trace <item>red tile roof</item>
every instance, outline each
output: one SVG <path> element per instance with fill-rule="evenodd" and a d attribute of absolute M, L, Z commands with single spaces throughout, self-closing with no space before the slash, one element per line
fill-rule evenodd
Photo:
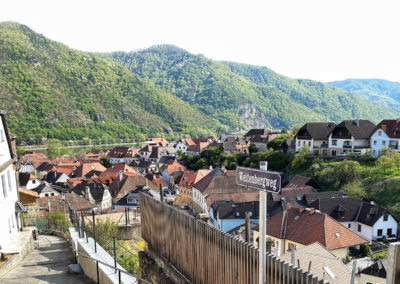
<path fill-rule="evenodd" d="M 120 172 L 126 173 L 128 172 L 133 173 L 137 173 L 137 171 L 131 167 L 123 163 L 118 163 L 113 165 L 100 174 L 100 177 L 112 177 L 113 179 L 117 177 L 118 176 Z"/>
<path fill-rule="evenodd" d="M 88 201 L 82 197 L 74 193 L 67 193 L 65 200 L 66 204 L 65 209 L 68 213 L 68 209 L 67 205 L 69 205 L 72 210 L 75 211 L 89 210 L 96 207 Z M 64 212 L 64 202 L 62 199 L 61 195 L 57 196 L 44 197 L 37 199 L 37 204 L 45 209 L 45 210 L 49 211 L 49 201 L 50 203 L 50 213 L 54 213 L 58 211 L 60 212 Z"/>
<path fill-rule="evenodd" d="M 267 234 L 280 239 L 286 239 L 305 245 L 309 245 L 315 242 L 319 242 L 320 243 L 329 250 L 354 246 L 361 244 L 367 243 L 368 241 L 362 238 L 327 215 L 320 212 L 314 209 L 302 208 L 292 208 L 276 215 L 267 221 Z M 258 226 L 254 228 L 258 231 Z"/>
<path fill-rule="evenodd" d="M 169 160 L 160 168 L 160 172 L 167 170 L 168 174 L 172 174 L 174 172 L 178 171 L 182 171 L 186 170 L 185 166 L 178 162 L 174 160 Z"/>

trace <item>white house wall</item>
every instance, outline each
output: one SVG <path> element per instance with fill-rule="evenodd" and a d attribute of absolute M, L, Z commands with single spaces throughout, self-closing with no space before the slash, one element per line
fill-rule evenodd
<path fill-rule="evenodd" d="M 355 233 L 367 240 L 371 243 L 372 239 L 372 235 L 373 231 L 372 227 L 362 224 L 358 222 L 341 222 L 341 224 Z M 361 226 L 361 232 L 358 231 L 358 227 L 359 223 Z M 350 223 L 351 227 L 349 228 L 348 226 Z"/>
<path fill-rule="evenodd" d="M 2 172 L 0 172 L 0 206 L 2 213 L 0 216 L 0 245 L 2 250 L 6 251 L 8 242 L 14 234 L 18 231 L 18 227 L 15 212 L 15 204 L 18 199 L 15 174 L 12 164 Z M 4 194 L 2 181 L 1 177 L 4 176 L 6 184 L 6 195 Z"/>
<path fill-rule="evenodd" d="M 3 124 L 2 123 L 0 119 L 0 165 L 1 165 L 10 160 L 11 158 L 6 135 Z"/>
<path fill-rule="evenodd" d="M 388 219 L 387 221 L 383 221 L 383 216 L 374 224 L 373 229 L 373 237 L 374 241 L 377 237 L 378 239 L 378 229 L 382 229 L 383 234 L 379 237 L 381 238 L 383 236 L 389 237 L 387 235 L 387 229 L 392 229 L 392 234 L 397 235 L 397 223 L 395 219 L 390 215 L 388 215 Z"/>

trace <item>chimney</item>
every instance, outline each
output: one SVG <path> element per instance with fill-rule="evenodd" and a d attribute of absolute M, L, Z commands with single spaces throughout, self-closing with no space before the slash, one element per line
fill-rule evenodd
<path fill-rule="evenodd" d="M 305 208 L 306 207 L 301 207 L 300 206 L 299 211 L 300 214 L 304 212 Z"/>
<path fill-rule="evenodd" d="M 355 122 L 357 126 L 358 128 L 359 126 L 359 119 L 356 119 Z"/>
<path fill-rule="evenodd" d="M 287 203 L 286 205 L 286 209 L 289 210 L 292 208 L 291 203 Z"/>
<path fill-rule="evenodd" d="M 310 208 L 309 212 L 311 216 L 312 215 L 315 213 L 315 209 L 314 208 Z"/>
<path fill-rule="evenodd" d="M 85 199 L 89 200 L 90 190 L 89 186 L 85 186 Z"/>

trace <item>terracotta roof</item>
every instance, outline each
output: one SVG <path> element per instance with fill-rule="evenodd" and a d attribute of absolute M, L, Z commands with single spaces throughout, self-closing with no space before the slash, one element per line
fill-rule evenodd
<path fill-rule="evenodd" d="M 315 188 L 319 188 L 318 184 L 311 178 L 309 177 L 298 175 L 296 175 L 290 180 L 286 187 L 289 188 L 301 187 L 308 186 L 312 186 Z"/>
<path fill-rule="evenodd" d="M 258 135 L 265 135 L 268 131 L 268 129 L 251 129 L 243 136 L 246 137 Z"/>
<path fill-rule="evenodd" d="M 304 208 L 292 208 L 278 214 L 267 221 L 267 234 L 280 239 L 287 239 L 304 245 L 308 245 L 316 242 L 320 243 L 329 250 L 355 246 L 361 244 L 367 243 L 368 241 L 362 238 L 329 216 L 314 209 Z"/>
<path fill-rule="evenodd" d="M 174 172 L 179 171 L 183 171 L 186 169 L 185 166 L 178 162 L 174 160 L 169 160 L 160 168 L 160 172 L 167 170 L 168 174 L 172 174 Z"/>
<path fill-rule="evenodd" d="M 203 178 L 209 174 L 212 170 L 210 169 L 200 169 L 202 170 L 194 171 L 184 171 L 179 183 L 178 182 L 178 186 L 191 189 L 193 185 L 194 184 L 198 182 Z"/>
<path fill-rule="evenodd" d="M 140 175 L 138 176 L 124 176 L 122 180 L 118 178 L 114 179 L 112 183 L 110 184 L 109 189 L 110 192 L 113 198 L 122 198 L 125 194 L 125 193 L 135 189 L 139 186 L 141 186 L 148 185 L 151 189 L 156 190 L 160 189 L 159 188 L 158 186 L 150 181 L 149 181 L 144 177 Z"/>
<path fill-rule="evenodd" d="M 129 166 L 123 163 L 118 163 L 113 165 L 107 169 L 98 176 L 103 177 L 109 177 L 116 178 L 122 170 L 123 173 L 127 172 L 136 173 L 137 173 L 136 170 Z"/>
<path fill-rule="evenodd" d="M 37 199 L 37 204 L 42 207 L 49 212 L 49 200 L 50 204 L 51 213 L 60 212 L 64 212 L 64 202 L 62 199 L 61 195 L 55 196 L 45 197 Z M 74 193 L 66 193 L 66 204 L 70 205 L 71 210 L 76 211 L 88 210 L 96 207 L 88 201 L 82 197 Z M 69 209 L 66 205 L 66 212 Z"/>
<path fill-rule="evenodd" d="M 324 272 L 324 267 L 328 267 L 332 271 L 335 276 L 334 283 L 351 283 L 351 270 L 337 257 L 331 253 L 323 246 L 318 242 L 316 242 L 309 245 L 296 249 L 295 254 L 295 265 L 300 264 L 300 268 L 304 271 L 308 271 L 310 262 L 311 262 L 311 268 L 310 273 L 315 276 L 317 276 L 321 279 L 331 282 L 332 280 L 327 273 Z M 279 257 L 281 259 L 289 263 L 291 263 L 292 256 L 291 251 Z"/>
<path fill-rule="evenodd" d="M 62 156 L 57 157 L 54 159 L 50 161 L 54 164 L 60 164 L 73 163 L 77 160 L 75 158 L 68 155 L 64 155 Z M 76 164 L 79 165 L 79 163 Z"/>
<path fill-rule="evenodd" d="M 75 175 L 77 177 L 83 177 L 87 175 L 90 172 L 94 171 L 100 174 L 100 173 L 105 171 L 106 169 L 103 165 L 97 162 L 95 163 L 85 163 L 76 168 Z"/>
<path fill-rule="evenodd" d="M 190 145 L 187 149 L 188 152 L 193 152 L 200 153 L 206 148 L 210 145 L 209 144 L 208 142 L 201 142 L 199 143 L 194 145 Z"/>
<path fill-rule="evenodd" d="M 159 145 L 161 146 L 165 146 L 168 145 L 169 142 L 166 139 L 158 137 L 156 138 L 149 138 L 145 141 L 150 141 L 155 142 Z"/>

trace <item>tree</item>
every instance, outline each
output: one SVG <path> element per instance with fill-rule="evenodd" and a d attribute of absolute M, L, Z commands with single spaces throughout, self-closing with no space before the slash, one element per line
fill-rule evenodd
<path fill-rule="evenodd" d="M 286 128 L 282 128 L 281 130 L 281 134 L 288 134 L 288 130 Z"/>
<path fill-rule="evenodd" d="M 299 151 L 296 155 L 295 153 L 294 159 L 292 161 L 291 168 L 295 170 L 295 169 L 299 169 L 303 167 L 307 162 L 307 157 L 308 157 L 310 153 L 310 149 L 306 146 L 303 146 Z"/>
<path fill-rule="evenodd" d="M 346 184 L 343 188 L 343 190 L 346 194 L 348 196 L 361 198 L 365 198 L 367 194 L 362 186 L 362 185 L 361 181 L 357 180 L 356 180 Z"/>
<path fill-rule="evenodd" d="M 281 145 L 288 137 L 289 136 L 284 134 L 276 137 L 274 139 L 269 142 L 268 142 L 267 146 L 268 148 L 272 148 L 274 150 L 279 150 L 281 149 Z"/>
<path fill-rule="evenodd" d="M 248 149 L 251 157 L 253 155 L 251 154 L 258 152 L 258 149 L 256 145 L 255 144 L 251 144 Z"/>
<path fill-rule="evenodd" d="M 356 176 L 357 172 L 356 173 L 357 166 L 358 168 L 360 164 L 356 161 L 349 160 L 345 160 L 341 162 L 336 170 L 336 174 L 337 178 L 340 182 L 340 184 L 344 184 L 353 181 Z"/>
<path fill-rule="evenodd" d="M 400 153 L 398 152 L 393 152 L 392 157 L 394 161 L 394 162 L 396 165 L 397 169 L 400 169 Z"/>
<path fill-rule="evenodd" d="M 101 162 L 105 168 L 109 168 L 111 165 L 109 158 L 110 157 L 102 157 L 101 160 Z"/>
<path fill-rule="evenodd" d="M 386 172 L 386 170 L 388 167 L 391 171 L 392 168 L 395 164 L 395 160 L 391 157 L 384 155 L 377 159 L 376 164 L 377 166 L 384 169 L 384 172 Z"/>
<path fill-rule="evenodd" d="M 46 149 L 47 155 L 50 159 L 52 159 L 56 157 L 61 155 L 61 144 L 59 140 L 57 139 L 50 139 L 48 142 L 47 151 Z"/>
<path fill-rule="evenodd" d="M 24 148 L 20 146 L 16 146 L 16 151 L 18 156 L 21 156 L 26 152 Z"/>

